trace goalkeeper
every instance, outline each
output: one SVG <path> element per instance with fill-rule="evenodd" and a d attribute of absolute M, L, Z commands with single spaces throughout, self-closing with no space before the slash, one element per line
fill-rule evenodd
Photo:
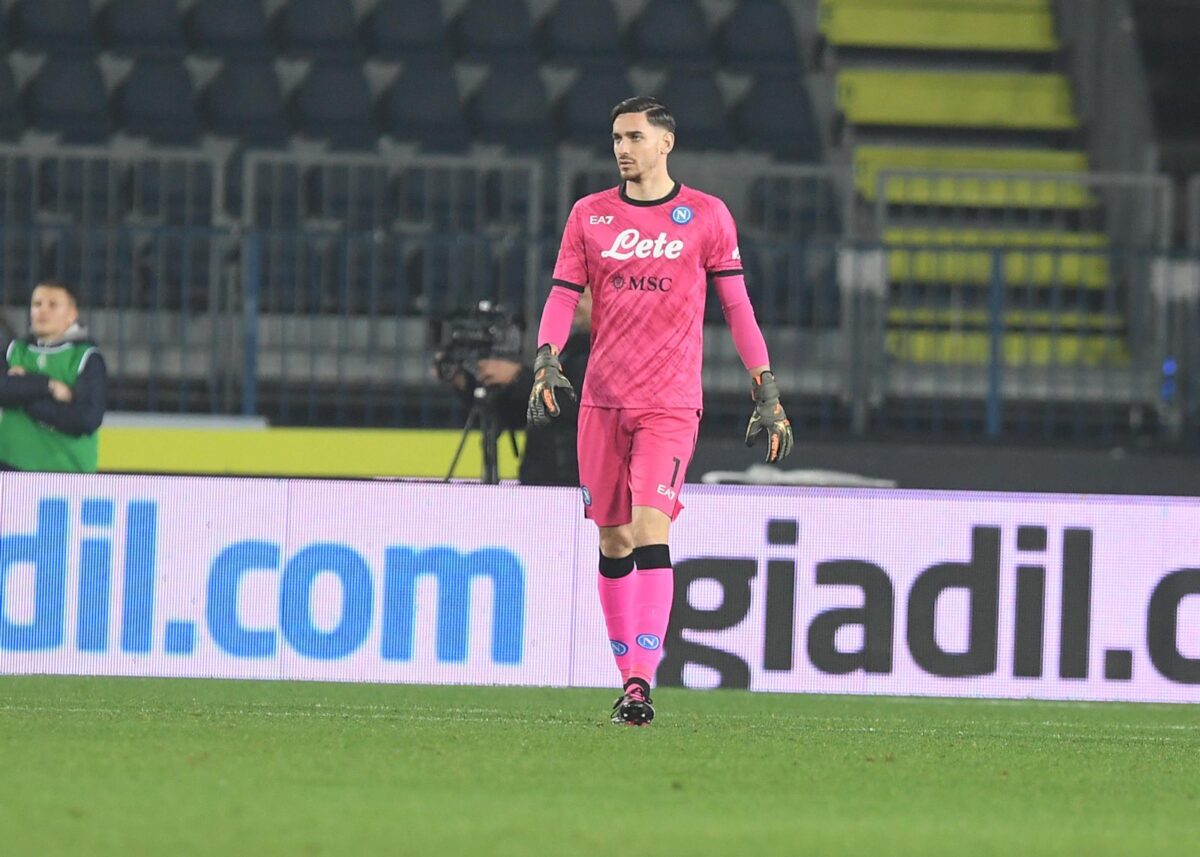
<path fill-rule="evenodd" d="M 585 289 L 593 294 L 592 349 L 579 413 L 578 452 L 584 514 L 599 526 L 599 595 L 611 646 L 624 686 L 611 714 L 614 724 L 645 725 L 655 717 L 649 690 L 661 659 L 673 596 L 673 575 L 668 546 L 669 526 L 683 508 L 679 496 L 694 448 L 702 409 L 701 373 L 703 321 L 707 284 L 714 284 L 739 354 L 749 373 L 754 406 L 746 435 L 747 445 L 765 440 L 767 462 L 778 462 L 790 452 L 793 440 L 763 339 L 747 296 L 733 218 L 721 199 L 678 184 L 668 174 L 667 159 L 675 144 L 675 122 L 667 107 L 653 98 L 639 97 L 620 102 L 612 111 L 612 139 L 621 185 L 576 201 L 566 225 L 540 327 L 528 417 L 530 425 L 544 425 L 561 412 L 563 397 L 575 396 L 556 356 L 567 336 L 574 307 Z"/>

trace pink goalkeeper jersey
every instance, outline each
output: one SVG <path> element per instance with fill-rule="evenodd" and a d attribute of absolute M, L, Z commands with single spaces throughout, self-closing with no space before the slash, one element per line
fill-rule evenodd
<path fill-rule="evenodd" d="M 708 278 L 742 275 L 735 222 L 720 198 L 677 184 L 673 192 L 659 200 L 644 202 L 626 197 L 621 187 L 586 196 L 575 203 L 567 222 L 553 276 L 553 284 L 581 291 L 586 285 L 592 289 L 592 343 L 581 403 L 604 408 L 702 408 L 703 321 Z"/>

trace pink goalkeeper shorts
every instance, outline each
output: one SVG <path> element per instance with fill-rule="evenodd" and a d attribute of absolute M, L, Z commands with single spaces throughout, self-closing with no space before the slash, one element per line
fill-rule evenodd
<path fill-rule="evenodd" d="M 585 516 L 604 528 L 632 522 L 632 505 L 657 507 L 674 520 L 682 509 L 680 495 L 687 468 L 695 448 L 701 411 L 685 409 L 624 409 L 581 406 L 578 429 L 578 457 Z"/>

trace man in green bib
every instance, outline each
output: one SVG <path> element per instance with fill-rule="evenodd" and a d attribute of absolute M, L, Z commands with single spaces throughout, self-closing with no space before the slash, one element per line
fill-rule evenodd
<path fill-rule="evenodd" d="M 77 299 L 71 287 L 62 282 L 41 282 L 31 295 L 29 336 L 9 342 L 0 366 L 0 470 L 55 472 L 96 472 L 98 451 L 97 431 L 105 413 L 107 372 L 103 358 L 80 323 Z"/>

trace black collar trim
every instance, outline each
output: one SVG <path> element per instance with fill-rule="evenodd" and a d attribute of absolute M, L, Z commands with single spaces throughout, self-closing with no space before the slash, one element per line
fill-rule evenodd
<path fill-rule="evenodd" d="M 663 204 L 672 200 L 681 192 L 682 184 L 676 181 L 672 190 L 666 195 L 658 199 L 650 200 L 637 200 L 628 196 L 626 192 L 626 183 L 622 182 L 619 192 L 622 201 L 635 206 L 644 207 L 654 206 Z"/>

